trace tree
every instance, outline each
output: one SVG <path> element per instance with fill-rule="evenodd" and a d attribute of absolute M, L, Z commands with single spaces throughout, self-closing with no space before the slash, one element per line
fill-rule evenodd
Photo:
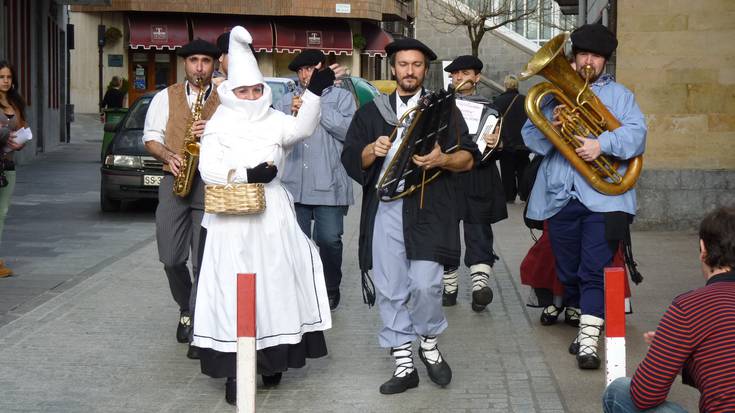
<path fill-rule="evenodd" d="M 471 43 L 472 55 L 476 57 L 484 35 L 488 32 L 517 21 L 526 20 L 541 20 L 540 15 L 551 12 L 553 0 L 543 0 L 520 2 L 516 0 L 427 0 L 427 8 L 430 16 L 436 21 L 450 27 L 449 29 L 433 26 L 439 31 L 449 33 L 461 27 L 466 28 Z M 515 4 L 521 4 L 519 9 Z M 522 7 L 525 2 L 526 8 Z"/>

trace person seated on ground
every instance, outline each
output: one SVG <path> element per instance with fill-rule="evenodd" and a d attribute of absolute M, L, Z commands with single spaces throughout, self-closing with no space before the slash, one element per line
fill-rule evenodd
<path fill-rule="evenodd" d="M 225 396 L 228 403 L 236 404 L 237 301 L 236 292 L 236 277 L 238 273 L 256 273 L 256 327 L 257 369 L 265 385 L 279 384 L 283 370 L 304 367 L 306 358 L 322 357 L 327 354 L 323 330 L 331 328 L 331 318 L 322 266 L 316 246 L 302 232 L 297 222 L 291 197 L 279 178 L 288 148 L 313 133 L 319 121 L 321 92 L 333 83 L 338 66 L 315 71 L 298 116 L 292 117 L 271 108 L 271 91 L 258 68 L 255 58 L 248 44 L 252 42 L 250 34 L 242 26 L 236 26 L 230 34 L 228 78 L 216 89 L 222 103 L 206 126 L 201 143 L 199 169 L 205 184 L 250 183 L 263 183 L 267 207 L 262 213 L 249 215 L 222 215 L 205 213 L 202 226 L 208 229 L 200 273 L 194 320 L 193 346 L 199 347 L 202 372 L 214 378 L 227 377 Z"/>
<path fill-rule="evenodd" d="M 676 375 L 681 373 L 683 382 L 698 389 L 701 394 L 699 408 L 701 412 L 735 412 L 735 270 L 735 206 L 721 207 L 706 215 L 700 225 L 699 234 L 700 260 L 706 286 L 677 296 L 665 313 L 656 331 L 644 333 L 644 338 L 650 345 L 647 355 L 638 367 L 632 378 L 618 378 L 610 384 L 603 394 L 603 408 L 606 413 L 631 412 L 686 412 L 679 404 L 665 400 Z"/>

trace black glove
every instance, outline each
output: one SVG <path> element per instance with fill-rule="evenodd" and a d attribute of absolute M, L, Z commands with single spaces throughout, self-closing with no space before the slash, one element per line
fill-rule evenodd
<path fill-rule="evenodd" d="M 277 167 L 274 165 L 270 165 L 264 162 L 255 167 L 247 169 L 247 177 L 248 183 L 268 183 L 276 177 L 277 173 Z"/>
<path fill-rule="evenodd" d="M 335 80 L 335 73 L 331 68 L 327 67 L 326 69 L 318 70 L 314 70 L 311 77 L 307 89 L 313 93 L 318 96 L 322 95 L 324 89 L 333 85 Z"/>

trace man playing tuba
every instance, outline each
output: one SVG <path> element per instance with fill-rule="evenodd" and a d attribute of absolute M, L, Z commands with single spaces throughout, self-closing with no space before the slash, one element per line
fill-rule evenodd
<path fill-rule="evenodd" d="M 211 85 L 211 78 L 214 68 L 214 60 L 219 57 L 220 51 L 216 46 L 199 38 L 179 49 L 176 54 L 184 58 L 185 82 L 172 85 L 156 94 L 152 100 L 146 117 L 143 138 L 146 148 L 154 157 L 163 162 L 164 175 L 159 188 L 159 202 L 156 212 L 156 235 L 160 261 L 164 264 L 172 295 L 179 307 L 180 313 L 176 336 L 178 342 L 187 344 L 191 341 L 193 309 L 195 297 L 196 278 L 198 274 L 200 251 L 202 247 L 206 231 L 201 231 L 203 212 L 204 185 L 197 170 L 194 174 L 190 194 L 181 198 L 173 192 L 175 176 L 182 172 L 184 140 L 189 132 L 199 140 L 206 124 L 219 105 L 219 99 L 215 90 Z M 201 110 L 201 120 L 193 122 L 191 108 L 195 105 L 199 91 L 197 79 L 201 79 L 203 106 Z M 195 278 L 193 285 L 187 262 L 191 251 L 193 251 L 192 261 Z M 196 348 L 190 346 L 187 357 L 198 358 Z"/>
<path fill-rule="evenodd" d="M 537 127 L 529 119 L 523 127 L 522 133 L 525 143 L 532 151 L 545 157 L 540 167 L 529 200 L 527 217 L 536 220 L 548 220 L 550 241 L 556 261 L 557 274 L 564 285 L 564 299 L 568 306 L 581 308 L 579 331 L 569 350 L 575 355 L 580 369 L 598 369 L 600 364 L 597 348 L 598 341 L 604 321 L 604 267 L 610 264 L 621 240 L 629 240 L 628 226 L 636 211 L 636 199 L 635 188 L 617 195 L 606 195 L 594 189 L 581 173 L 559 152 Z M 591 162 L 603 154 L 623 162 L 644 153 L 647 129 L 644 118 L 632 92 L 614 80 L 612 76 L 604 73 L 605 65 L 617 46 L 617 40 L 610 30 L 599 24 L 581 26 L 571 34 L 573 55 L 577 73 L 588 81 L 590 89 L 619 121 L 621 126 L 611 131 L 605 131 L 597 136 L 576 136 L 581 145 L 573 151 L 585 162 Z M 542 101 L 541 110 L 556 129 L 560 128 L 563 109 L 553 98 Z"/>

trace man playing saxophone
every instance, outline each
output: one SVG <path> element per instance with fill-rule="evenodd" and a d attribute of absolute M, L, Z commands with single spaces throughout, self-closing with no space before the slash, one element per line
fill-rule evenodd
<path fill-rule="evenodd" d="M 172 295 L 179 307 L 180 313 L 176 336 L 178 343 L 191 343 L 192 325 L 200 252 L 206 232 L 201 227 L 203 212 L 203 183 L 197 171 L 193 174 L 190 194 L 181 197 L 173 192 L 176 177 L 187 172 L 185 169 L 197 166 L 184 160 L 184 146 L 187 136 L 200 139 L 207 121 L 215 111 L 219 104 L 217 93 L 210 83 L 215 61 L 221 52 L 216 46 L 198 38 L 178 50 L 177 54 L 184 58 L 185 81 L 170 86 L 155 95 L 150 104 L 145 123 L 143 138 L 146 148 L 154 157 L 163 162 L 164 175 L 159 188 L 159 202 L 156 212 L 156 233 L 159 257 L 164 266 Z M 192 111 L 195 107 L 198 95 L 203 102 L 199 110 L 200 120 L 192 121 L 197 118 Z M 197 349 L 190 346 L 187 354 L 188 358 L 197 358 Z M 192 252 L 193 282 L 187 264 L 190 252 Z"/>
<path fill-rule="evenodd" d="M 596 348 L 604 320 L 604 267 L 609 265 L 621 241 L 626 241 L 629 252 L 629 225 L 636 211 L 636 194 L 633 188 L 616 195 L 606 195 L 593 188 L 588 181 L 562 154 L 529 119 L 523 127 L 522 133 L 525 143 L 532 151 L 545 157 L 540 167 L 529 200 L 527 217 L 536 220 L 548 220 L 550 241 L 556 261 L 557 274 L 564 285 L 565 302 L 571 307 L 581 308 L 579 331 L 569 350 L 575 357 L 580 369 L 598 369 L 601 362 Z M 610 131 L 604 131 L 597 136 L 578 136 L 585 133 L 574 133 L 580 144 L 573 152 L 585 162 L 593 161 L 603 155 L 620 160 L 621 165 L 644 152 L 647 130 L 644 118 L 632 92 L 614 80 L 610 74 L 604 73 L 605 65 L 617 46 L 617 40 L 612 32 L 601 24 L 581 26 L 571 34 L 573 55 L 577 74 L 588 82 L 590 89 L 619 121 L 621 126 Z M 558 104 L 555 99 L 547 98 L 540 105 L 544 115 L 558 131 L 561 126 L 566 108 Z"/>

